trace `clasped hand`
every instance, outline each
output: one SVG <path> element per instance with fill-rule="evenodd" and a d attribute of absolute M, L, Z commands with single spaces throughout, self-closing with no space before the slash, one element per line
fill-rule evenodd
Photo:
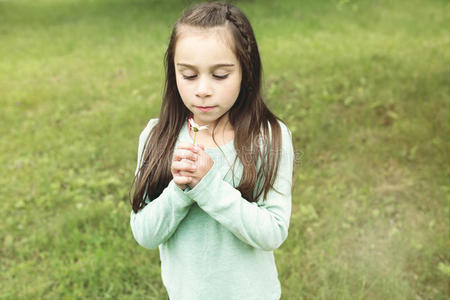
<path fill-rule="evenodd" d="M 174 153 L 171 168 L 171 173 L 172 173 L 174 182 L 183 190 L 188 186 L 192 189 L 197 185 L 214 164 L 213 160 L 210 157 L 204 150 L 204 145 L 196 145 L 186 142 L 180 142 Z"/>

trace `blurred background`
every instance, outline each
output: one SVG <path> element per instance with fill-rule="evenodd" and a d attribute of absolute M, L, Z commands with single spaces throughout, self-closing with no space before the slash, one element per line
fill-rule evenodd
<path fill-rule="evenodd" d="M 449 299 L 450 262 L 449 253 L 449 43 L 449 1 L 387 0 L 242 0 L 233 2 L 247 14 L 254 28 L 264 66 L 264 96 L 270 108 L 287 123 L 293 133 L 297 154 L 292 216 L 288 239 L 275 253 L 284 299 Z M 172 27 L 182 10 L 196 1 L 108 0 L 0 0 L 0 299 L 71 298 L 168 299 L 161 281 L 158 250 L 148 251 L 134 242 L 129 224 L 128 190 L 134 174 L 139 134 L 150 118 L 158 117 L 164 79 L 163 59 Z"/>

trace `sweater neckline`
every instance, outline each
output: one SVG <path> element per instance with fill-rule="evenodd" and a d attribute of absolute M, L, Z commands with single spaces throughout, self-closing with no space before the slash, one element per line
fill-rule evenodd
<path fill-rule="evenodd" d="M 219 153 L 223 151 L 224 152 L 229 152 L 229 151 L 234 149 L 234 137 L 232 140 L 225 144 L 220 147 L 209 147 L 205 148 L 205 151 L 209 153 Z M 187 117 L 182 128 L 182 133 L 185 137 L 186 139 L 192 143 L 193 143 L 193 140 L 189 133 L 188 128 L 188 119 Z"/>

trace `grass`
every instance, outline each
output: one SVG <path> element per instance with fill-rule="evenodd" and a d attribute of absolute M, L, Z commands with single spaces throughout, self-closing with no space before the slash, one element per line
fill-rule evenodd
<path fill-rule="evenodd" d="M 250 18 L 257 36 L 264 67 L 264 93 L 271 109 L 286 121 L 294 134 L 298 161 L 296 170 L 291 223 L 288 240 L 275 252 L 284 299 L 448 299 L 450 274 L 449 239 L 449 56 L 448 3 L 443 1 L 274 1 L 237 1 Z M 133 240 L 129 226 L 128 189 L 135 166 L 138 135 L 148 120 L 158 115 L 163 81 L 163 56 L 172 24 L 188 1 L 107 1 L 18 0 L 0 2 L 0 200 L 0 272 L 0 298 L 82 298 L 167 299 L 161 280 L 158 252 L 141 249 Z"/>

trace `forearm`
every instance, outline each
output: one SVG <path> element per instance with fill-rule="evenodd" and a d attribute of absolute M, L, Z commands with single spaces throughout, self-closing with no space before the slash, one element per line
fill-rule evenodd
<path fill-rule="evenodd" d="M 285 183 L 286 187 L 281 189 L 289 192 L 284 195 L 280 195 L 274 191 L 269 192 L 266 202 L 260 205 L 256 203 L 251 203 L 244 199 L 239 191 L 222 179 L 221 175 L 214 166 L 211 169 L 194 189 L 185 194 L 196 201 L 200 207 L 212 217 L 229 230 L 239 239 L 253 247 L 269 251 L 278 248 L 287 237 L 291 210 L 290 181 Z"/>
<path fill-rule="evenodd" d="M 169 239 L 176 230 L 181 221 L 185 218 L 190 208 L 194 202 L 175 184 L 172 180 L 159 197 L 153 200 L 142 209 L 135 214 L 132 210 L 130 217 L 130 224 L 135 240 L 142 246 L 149 249 L 154 249 Z"/>

